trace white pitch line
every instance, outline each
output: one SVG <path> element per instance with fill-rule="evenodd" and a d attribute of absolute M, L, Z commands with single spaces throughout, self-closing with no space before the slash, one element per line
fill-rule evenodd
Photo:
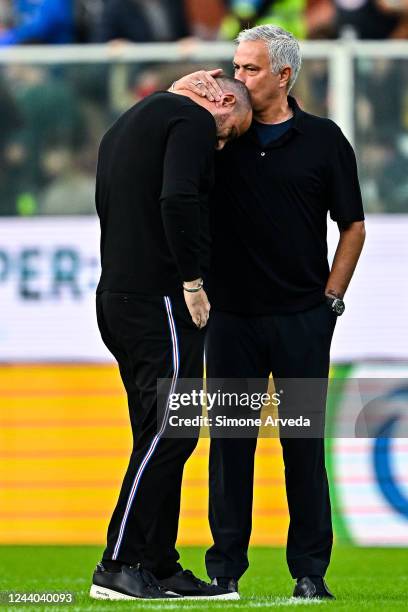
<path fill-rule="evenodd" d="M 234 609 L 238 610 L 243 607 L 248 608 L 260 609 L 264 608 L 306 605 L 316 605 L 325 604 L 324 600 L 309 599 L 311 600 L 289 597 L 290 598 L 279 597 L 279 598 L 259 600 L 254 600 L 242 598 L 240 601 L 223 603 L 214 601 L 210 609 L 225 609 L 227 604 L 229 610 Z M 126 606 L 130 603 L 133 604 L 133 609 L 137 609 L 143 605 L 143 609 L 160 610 L 164 612 L 168 610 L 198 610 L 208 606 L 208 600 L 187 603 L 182 600 L 176 603 L 160 602 L 139 602 L 134 600 L 131 602 L 123 602 Z M 95 606 L 81 606 L 81 608 L 74 607 L 73 612 L 80 609 L 82 612 L 91 611 L 95 611 Z"/>

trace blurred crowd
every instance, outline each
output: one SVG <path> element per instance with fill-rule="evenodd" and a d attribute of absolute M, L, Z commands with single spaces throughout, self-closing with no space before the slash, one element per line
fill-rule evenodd
<path fill-rule="evenodd" d="M 204 66 L 181 61 L 176 62 L 46 65 L 0 63 L 0 215 L 39 215 L 94 214 L 94 182 L 96 154 L 101 135 L 117 116 L 131 105 L 154 91 L 167 88 L 177 77 Z M 300 38 L 397 38 L 406 36 L 407 29 L 408 0 L 243 0 L 0 0 L 0 45 L 6 46 L 28 43 L 108 42 L 114 45 L 121 41 L 150 42 L 233 39 L 241 28 L 264 22 L 272 22 L 292 31 Z M 355 73 L 355 141 L 365 205 L 368 212 L 408 212 L 408 59 L 357 59 Z M 293 93 L 305 110 L 325 117 L 328 113 L 328 64 L 326 60 L 306 59 Z M 231 74 L 231 63 L 213 62 L 208 68 L 219 66 Z"/>
<path fill-rule="evenodd" d="M 304 39 L 350 37 L 364 39 L 408 38 L 408 0 L 72 0 L 0 0 L 0 45 L 12 45 L 34 43 L 52 44 L 123 41 L 144 42 L 177 41 L 192 37 L 205 40 L 224 39 L 233 39 L 243 27 L 272 22 L 292 32 L 298 37 Z"/>

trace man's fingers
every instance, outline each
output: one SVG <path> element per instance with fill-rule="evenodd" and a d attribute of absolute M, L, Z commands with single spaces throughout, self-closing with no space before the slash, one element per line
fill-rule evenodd
<path fill-rule="evenodd" d="M 207 324 L 208 320 L 208 312 L 207 312 L 203 310 L 193 316 L 193 321 L 197 327 L 201 329 L 202 328 Z"/>
<path fill-rule="evenodd" d="M 193 321 L 198 328 L 201 329 L 206 325 L 208 319 L 203 318 L 199 317 L 196 317 Z"/>
<path fill-rule="evenodd" d="M 190 75 L 189 85 L 192 91 L 197 94 L 203 97 L 207 97 L 211 102 L 213 97 L 209 90 L 207 90 L 206 83 L 206 71 L 198 71 Z"/>
<path fill-rule="evenodd" d="M 191 316 L 193 322 L 199 329 L 203 328 L 207 324 L 209 316 L 210 304 L 207 298 L 206 294 L 204 290 L 203 290 L 196 294 L 186 294 L 185 297 L 186 303 Z"/>
<path fill-rule="evenodd" d="M 205 76 L 201 79 L 199 79 L 203 81 L 203 87 L 205 87 L 212 97 L 217 101 L 221 99 L 223 92 L 216 79 L 212 76 L 210 72 L 204 72 Z"/>
<path fill-rule="evenodd" d="M 214 96 L 204 84 L 204 81 L 200 80 L 192 82 L 189 83 L 191 90 L 202 97 L 206 97 L 209 101 L 213 101 L 214 100 Z"/>
<path fill-rule="evenodd" d="M 208 322 L 208 318 L 204 318 L 206 319 L 201 319 L 200 322 L 199 327 L 200 329 L 204 328 L 207 324 Z"/>
<path fill-rule="evenodd" d="M 214 89 L 210 86 L 208 81 L 203 79 L 199 79 L 191 83 L 194 88 L 194 92 L 203 97 L 205 97 L 210 101 L 214 101 L 218 94 L 215 93 Z"/>
<path fill-rule="evenodd" d="M 216 79 L 212 77 L 212 73 L 216 75 L 222 72 L 221 68 L 213 71 L 199 71 L 193 74 L 191 79 L 190 84 L 194 89 L 194 92 L 203 97 L 205 97 L 211 101 L 220 100 L 222 96 L 222 90 L 219 86 Z"/>
<path fill-rule="evenodd" d="M 202 97 L 206 97 L 209 101 L 220 100 L 223 92 L 214 76 L 222 74 L 222 69 L 215 69 L 210 71 L 200 70 L 185 76 L 178 81 L 179 85 L 178 89 L 185 87 L 191 91 Z"/>
<path fill-rule="evenodd" d="M 197 327 L 201 329 L 206 326 L 206 325 L 208 321 L 208 317 L 204 316 L 205 317 L 198 317 L 196 323 Z"/>

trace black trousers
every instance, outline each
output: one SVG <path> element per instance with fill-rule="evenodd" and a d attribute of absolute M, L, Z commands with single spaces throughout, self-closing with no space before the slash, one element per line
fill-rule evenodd
<path fill-rule="evenodd" d="M 178 563 L 179 556 L 175 548 L 178 526 L 181 487 L 184 464 L 196 446 L 197 438 L 171 439 L 163 436 L 161 413 L 157 414 L 157 379 L 171 380 L 169 390 L 175 390 L 178 378 L 203 378 L 204 330 L 200 330 L 193 324 L 183 298 L 171 299 L 167 297 L 142 296 L 104 292 L 98 295 L 96 301 L 98 325 L 104 342 L 118 362 L 122 380 L 127 393 L 130 419 L 133 435 L 133 448 L 118 500 L 108 527 L 107 544 L 102 560 L 114 560 L 133 565 L 139 562 L 160 578 L 168 577 L 182 568 Z"/>
<path fill-rule="evenodd" d="M 279 378 L 327 378 L 329 370 L 329 353 L 336 317 L 324 303 L 307 311 L 290 314 L 255 317 L 247 317 L 212 311 L 206 339 L 206 349 L 208 388 L 211 388 L 211 378 L 242 378 L 265 379 L 265 391 L 269 375 L 272 371 L 276 389 Z M 224 576 L 240 578 L 249 566 L 247 554 L 252 525 L 253 478 L 256 438 L 215 438 L 211 439 L 209 476 L 210 480 L 209 518 L 214 544 L 206 553 L 207 572 L 210 578 Z M 325 463 L 323 438 L 281 438 L 285 471 L 285 478 L 290 520 L 287 542 L 287 562 L 291 575 L 295 578 L 307 575 L 324 575 L 330 560 L 332 541 L 331 509 Z"/>

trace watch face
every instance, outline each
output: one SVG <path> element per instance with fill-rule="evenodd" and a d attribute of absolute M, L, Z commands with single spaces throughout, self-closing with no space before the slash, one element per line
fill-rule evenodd
<path fill-rule="evenodd" d="M 343 314 L 343 313 L 345 309 L 345 305 L 343 301 L 339 299 L 336 299 L 333 303 L 333 309 L 336 314 L 339 315 Z"/>

